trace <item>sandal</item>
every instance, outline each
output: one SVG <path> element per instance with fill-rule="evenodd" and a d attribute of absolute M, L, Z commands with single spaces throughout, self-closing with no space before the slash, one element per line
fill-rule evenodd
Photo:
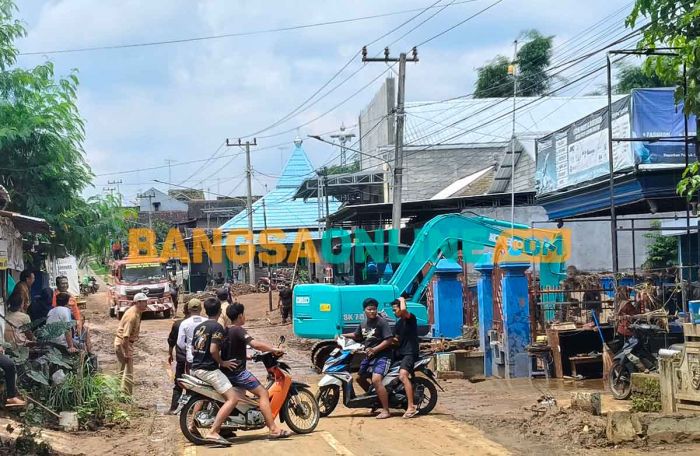
<path fill-rule="evenodd" d="M 380 419 L 386 419 L 391 418 L 391 414 L 387 412 L 382 411 L 381 413 L 376 416 L 376 419 L 382 420 Z"/>
<path fill-rule="evenodd" d="M 287 438 L 291 436 L 290 432 L 285 430 L 281 430 L 279 433 L 275 434 L 269 434 L 268 436 L 268 440 L 273 440 Z"/>
<path fill-rule="evenodd" d="M 216 437 L 206 437 L 204 440 L 205 444 L 217 445 L 221 446 L 225 446 L 227 447 L 232 445 L 230 444 L 232 443 L 220 436 Z"/>
<path fill-rule="evenodd" d="M 403 418 L 405 419 L 409 419 L 415 417 L 417 414 L 418 416 L 418 410 L 414 408 L 413 410 L 408 410 L 403 414 Z"/>

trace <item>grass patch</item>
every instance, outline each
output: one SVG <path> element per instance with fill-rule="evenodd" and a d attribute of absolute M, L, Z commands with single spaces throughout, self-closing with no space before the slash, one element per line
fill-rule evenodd
<path fill-rule="evenodd" d="M 91 261 L 89 264 L 90 269 L 96 274 L 104 278 L 109 275 L 109 269 L 107 265 L 104 265 L 96 261 Z"/>

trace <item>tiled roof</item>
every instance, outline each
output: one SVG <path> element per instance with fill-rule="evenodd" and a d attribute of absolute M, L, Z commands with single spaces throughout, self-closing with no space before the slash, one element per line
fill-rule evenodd
<path fill-rule="evenodd" d="M 303 200 L 293 198 L 298 188 L 306 178 L 313 176 L 315 172 L 302 146 L 301 141 L 297 141 L 292 152 L 274 189 L 255 202 L 252 207 L 253 215 L 253 232 L 261 231 L 265 228 L 263 209 L 263 200 L 267 217 L 267 227 L 288 230 L 296 230 L 300 228 L 307 228 L 311 230 L 317 230 L 319 223 L 318 199 L 314 198 Z M 238 214 L 221 226 L 222 231 L 240 228 L 247 229 L 248 225 L 247 209 Z M 330 213 L 334 212 L 340 207 L 341 203 L 331 197 L 329 201 Z"/>

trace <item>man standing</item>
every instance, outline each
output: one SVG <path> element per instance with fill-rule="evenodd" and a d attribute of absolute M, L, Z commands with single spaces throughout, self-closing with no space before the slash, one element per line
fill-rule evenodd
<path fill-rule="evenodd" d="M 405 298 L 401 297 L 392 302 L 392 308 L 397 319 L 394 329 L 395 338 L 399 345 L 396 351 L 397 358 L 400 362 L 399 378 L 403 384 L 406 392 L 408 407 L 402 418 L 412 418 L 418 413 L 414 401 L 414 395 L 411 380 L 414 370 L 414 366 L 419 356 L 419 348 L 417 326 L 417 320 L 415 316 L 407 310 Z"/>
<path fill-rule="evenodd" d="M 231 325 L 231 321 L 229 319 L 226 314 L 226 310 L 229 305 L 229 301 L 230 297 L 228 287 L 222 287 L 217 290 L 217 298 L 221 305 L 221 315 L 219 318 L 218 322 L 221 326 L 225 328 Z"/>
<path fill-rule="evenodd" d="M 56 285 L 57 289 L 55 290 L 52 305 L 52 307 L 56 307 L 56 296 L 60 293 L 67 293 L 70 297 L 68 307 L 70 310 L 74 320 L 77 322 L 77 327 L 79 334 L 82 330 L 81 315 L 77 302 L 77 301 L 73 295 L 69 293 L 68 289 L 69 287 L 69 282 L 67 276 L 60 276 L 56 278 Z"/>
<path fill-rule="evenodd" d="M 377 313 L 378 303 L 374 298 L 368 298 L 363 301 L 365 317 L 354 333 L 343 334 L 344 337 L 363 343 L 366 348 L 367 357 L 361 363 L 358 374 L 358 383 L 366 392 L 369 388 L 368 377 L 371 377 L 372 384 L 377 392 L 378 397 L 382 406 L 382 410 L 376 418 L 381 419 L 391 418 L 388 406 L 388 394 L 381 380 L 388 374 L 391 363 L 390 356 L 391 352 L 390 348 L 393 338 L 388 322 Z"/>
<path fill-rule="evenodd" d="M 280 290 L 279 295 L 278 306 L 280 309 L 282 320 L 282 324 L 286 324 L 291 312 L 292 308 L 292 303 L 293 291 L 291 287 L 285 287 Z"/>
<path fill-rule="evenodd" d="M 199 299 L 193 298 L 187 304 L 188 314 L 189 316 L 183 320 L 178 329 L 176 344 L 179 349 L 184 352 L 187 364 L 184 370 L 188 371 L 193 359 L 192 348 L 192 344 L 194 329 L 207 319 L 201 316 L 202 303 Z"/>
<path fill-rule="evenodd" d="M 127 395 L 132 395 L 133 391 L 133 356 L 134 354 L 133 345 L 138 339 L 142 313 L 146 310 L 148 298 L 144 293 L 137 293 L 134 297 L 134 303 L 124 314 L 121 319 L 115 336 L 114 345 L 117 358 L 119 363 L 118 374 L 121 378 L 121 388 Z"/>
<path fill-rule="evenodd" d="M 13 291 L 13 293 L 19 293 L 22 301 L 22 307 L 27 308 L 31 303 L 31 288 L 35 280 L 35 276 L 33 272 L 25 268 L 20 274 L 20 280 Z"/>
<path fill-rule="evenodd" d="M 179 397 L 181 393 L 181 389 L 176 381 L 186 372 L 186 351 L 177 346 L 177 339 L 180 326 L 183 320 L 189 318 L 189 312 L 188 305 L 185 303 L 183 310 L 184 318 L 174 321 L 167 340 L 168 342 L 168 365 L 172 366 L 173 358 L 176 362 L 173 391 L 170 409 L 168 413 L 171 414 L 177 409 Z M 173 349 L 175 349 L 175 358 L 173 356 Z"/>

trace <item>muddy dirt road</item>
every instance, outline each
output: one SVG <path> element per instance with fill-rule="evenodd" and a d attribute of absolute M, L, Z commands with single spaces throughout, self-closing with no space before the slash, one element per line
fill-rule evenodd
<path fill-rule="evenodd" d="M 308 435 L 294 435 L 288 440 L 268 441 L 265 432 L 241 432 L 231 448 L 196 447 L 188 443 L 179 431 L 177 418 L 161 413 L 168 408 L 172 387 L 172 375 L 167 364 L 167 337 L 173 320 L 145 318 L 141 325 L 140 340 L 136 343 L 134 406 L 130 411 L 130 426 L 70 434 L 50 432 L 45 435 L 55 449 L 66 454 L 105 455 L 226 455 L 243 453 L 273 455 L 412 455 L 416 454 L 461 455 L 551 454 L 558 455 L 642 454 L 650 450 L 645 448 L 616 449 L 599 447 L 600 421 L 590 421 L 591 417 L 561 415 L 546 423 L 529 423 L 525 408 L 531 406 L 544 391 L 565 402 L 571 387 L 555 382 L 548 384 L 520 379 L 516 381 L 493 380 L 472 384 L 464 380 L 443 381 L 446 392 L 441 393 L 437 408 L 431 415 L 403 421 L 400 416 L 379 422 L 363 410 L 350 410 L 340 406 L 330 417 L 322 418 L 315 432 Z M 267 295 L 255 294 L 238 297 L 246 305 L 247 327 L 254 337 L 273 342 L 283 335 L 288 339 L 285 360 L 290 365 L 295 378 L 314 386 L 320 377 L 310 367 L 308 352 L 309 344 L 294 338 L 290 325 L 282 326 L 278 312 L 267 313 Z M 90 296 L 85 314 L 88 319 L 103 370 L 109 373 L 116 369 L 112 343 L 118 320 L 108 317 L 106 294 L 102 292 Z M 698 446 L 673 446 L 674 454 L 697 454 Z M 262 367 L 251 363 L 250 367 L 260 378 L 264 376 Z M 621 402 L 604 400 L 604 407 L 617 407 Z M 592 384 L 572 386 L 576 389 L 599 386 Z M 599 434 L 581 437 L 583 432 Z M 549 429 L 544 436 L 541 425 Z"/>
<path fill-rule="evenodd" d="M 480 430 L 439 411 L 433 415 L 412 420 L 401 420 L 400 415 L 393 419 L 378 422 L 365 411 L 351 411 L 341 406 L 332 416 L 321 420 L 316 432 L 306 436 L 296 435 L 285 441 L 267 441 L 265 432 L 241 432 L 234 446 L 228 449 L 199 447 L 189 444 L 180 433 L 176 417 L 163 415 L 162 411 L 168 407 L 172 386 L 171 375 L 167 365 L 167 336 L 173 320 L 144 318 L 141 325 L 140 340 L 136 343 L 134 408 L 130 411 L 131 423 L 128 427 L 61 435 L 51 439 L 55 449 L 68 454 L 105 455 L 223 455 L 241 451 L 269 454 L 342 455 L 395 455 L 418 454 L 457 455 L 465 454 L 465 447 L 472 448 L 473 454 L 494 455 L 510 454 L 506 448 L 489 440 Z M 93 334 L 93 339 L 104 372 L 113 372 L 116 368 L 112 345 L 118 320 L 108 318 L 106 294 L 101 292 L 89 297 L 86 315 Z M 279 316 L 275 313 L 270 316 L 266 315 L 267 301 L 265 295 L 249 295 L 239 298 L 246 304 L 250 331 L 255 337 L 273 341 L 283 334 L 290 339 L 292 327 L 279 325 Z M 309 366 L 307 353 L 292 341 L 286 349 L 288 353 L 285 359 L 292 367 L 295 377 L 314 385 L 319 377 Z M 253 366 L 253 370 L 260 374 L 260 367 Z"/>

